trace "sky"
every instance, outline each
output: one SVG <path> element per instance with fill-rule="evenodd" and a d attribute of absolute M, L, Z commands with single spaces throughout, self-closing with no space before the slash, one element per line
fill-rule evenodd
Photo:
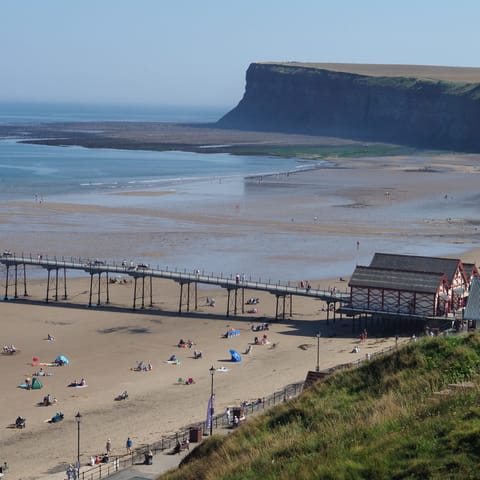
<path fill-rule="evenodd" d="M 480 5 L 477 0 L 285 0 L 0 0 L 0 101 L 143 105 L 234 107 L 242 98 L 245 88 L 245 73 L 250 63 L 257 61 L 279 61 L 413 64 L 480 67 L 480 58 L 478 54 Z"/>

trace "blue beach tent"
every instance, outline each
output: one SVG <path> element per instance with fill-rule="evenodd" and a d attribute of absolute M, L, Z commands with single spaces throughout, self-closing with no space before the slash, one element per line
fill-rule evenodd
<path fill-rule="evenodd" d="M 61 362 L 65 365 L 67 365 L 69 363 L 69 359 L 63 355 L 59 355 L 56 357 L 56 361 Z"/>
<path fill-rule="evenodd" d="M 241 362 L 241 355 L 235 350 L 231 349 L 230 351 L 231 357 L 231 361 L 234 362 Z"/>

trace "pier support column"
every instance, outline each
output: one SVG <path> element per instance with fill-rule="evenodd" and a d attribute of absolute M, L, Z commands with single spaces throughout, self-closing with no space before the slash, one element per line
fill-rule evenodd
<path fill-rule="evenodd" d="M 66 272 L 66 268 L 64 265 L 63 270 L 63 275 L 64 287 L 64 291 L 63 300 L 65 300 L 68 298 L 67 291 L 67 281 Z"/>
<path fill-rule="evenodd" d="M 110 303 L 109 294 L 109 273 L 107 270 L 106 275 L 106 304 L 108 304 Z"/>
<path fill-rule="evenodd" d="M 153 307 L 153 277 L 150 276 L 149 278 L 150 292 L 150 302 L 149 306 L 152 307 Z"/>
<path fill-rule="evenodd" d="M 58 285 L 59 271 L 57 267 L 55 270 L 55 301 L 58 301 Z"/>
<path fill-rule="evenodd" d="M 90 272 L 90 282 L 89 297 L 89 301 L 88 306 L 91 307 L 92 305 L 92 299 L 93 281 L 93 274 L 94 273 Z"/>
<path fill-rule="evenodd" d="M 46 299 L 45 300 L 47 304 L 49 302 L 49 298 L 50 280 L 50 273 L 51 271 L 48 267 L 47 272 L 47 282 L 46 295 Z"/>
<path fill-rule="evenodd" d="M 7 301 L 8 299 L 8 290 L 9 272 L 9 266 L 7 263 L 6 268 L 6 274 L 5 289 L 4 300 Z"/>
<path fill-rule="evenodd" d="M 195 305 L 195 312 L 198 308 L 198 282 L 196 282 L 194 283 L 194 287 Z"/>
<path fill-rule="evenodd" d="M 282 320 L 285 320 L 286 306 L 286 299 L 287 295 L 283 294 L 276 294 L 276 306 L 275 319 L 279 319 L 281 315 Z M 281 313 L 280 310 L 280 298 L 282 302 L 281 305 Z M 291 304 L 290 306 L 290 311 L 291 309 Z"/>
<path fill-rule="evenodd" d="M 98 275 L 98 280 L 97 297 L 97 306 L 100 306 L 101 302 L 101 272 L 99 272 Z"/>
<path fill-rule="evenodd" d="M 136 302 L 137 284 L 137 276 L 135 276 L 134 279 L 134 288 L 133 305 L 133 310 L 137 309 L 136 308 Z"/>
<path fill-rule="evenodd" d="M 180 289 L 179 308 L 179 313 L 183 312 L 182 311 L 182 305 L 186 303 L 188 313 L 190 310 L 190 286 L 191 282 L 189 281 L 179 281 L 180 285 Z M 186 283 L 187 285 L 187 289 L 185 293 L 184 288 L 183 288 Z M 183 297 L 185 296 L 186 298 Z"/>
<path fill-rule="evenodd" d="M 17 299 L 18 297 L 18 266 L 19 265 L 15 264 L 15 269 L 14 282 L 14 298 Z"/>
<path fill-rule="evenodd" d="M 26 274 L 26 266 L 27 265 L 23 264 L 24 274 L 24 297 L 27 297 L 28 295 L 27 291 Z"/>

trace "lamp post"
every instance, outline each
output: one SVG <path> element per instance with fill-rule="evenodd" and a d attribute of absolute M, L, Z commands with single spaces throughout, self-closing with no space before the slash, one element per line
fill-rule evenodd
<path fill-rule="evenodd" d="M 316 372 L 318 372 L 320 371 L 319 364 L 319 349 L 321 333 L 320 331 L 316 334 L 317 340 L 317 357 Z"/>
<path fill-rule="evenodd" d="M 79 411 L 75 416 L 75 419 L 77 423 L 77 465 L 79 471 L 80 469 L 80 425 L 82 416 Z"/>
<path fill-rule="evenodd" d="M 213 404 L 214 386 L 214 380 L 215 368 L 212 366 L 209 370 L 209 371 L 211 375 L 211 386 L 210 407 L 210 436 L 212 436 L 213 432 L 213 422 L 214 408 Z"/>

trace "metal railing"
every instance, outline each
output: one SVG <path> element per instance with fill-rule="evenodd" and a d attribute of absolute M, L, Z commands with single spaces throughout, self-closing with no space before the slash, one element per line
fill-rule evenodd
<path fill-rule="evenodd" d="M 131 466 L 145 461 L 145 454 L 151 450 L 154 455 L 160 452 L 169 451 L 173 451 L 177 444 L 190 439 L 191 430 L 194 429 L 201 431 L 203 436 L 209 434 L 204 421 L 199 423 L 191 424 L 172 435 L 166 436 L 151 444 L 144 444 L 136 448 L 132 452 L 111 459 L 108 463 L 100 463 L 80 472 L 79 480 L 100 480 L 105 479 L 114 474 Z M 245 416 L 247 416 L 268 408 L 279 403 L 284 402 L 299 395 L 303 388 L 304 381 L 288 385 L 281 390 L 275 392 L 268 396 L 252 402 L 243 402 L 242 406 Z M 226 413 L 213 416 L 212 423 L 214 429 L 227 428 L 232 425 Z"/>

